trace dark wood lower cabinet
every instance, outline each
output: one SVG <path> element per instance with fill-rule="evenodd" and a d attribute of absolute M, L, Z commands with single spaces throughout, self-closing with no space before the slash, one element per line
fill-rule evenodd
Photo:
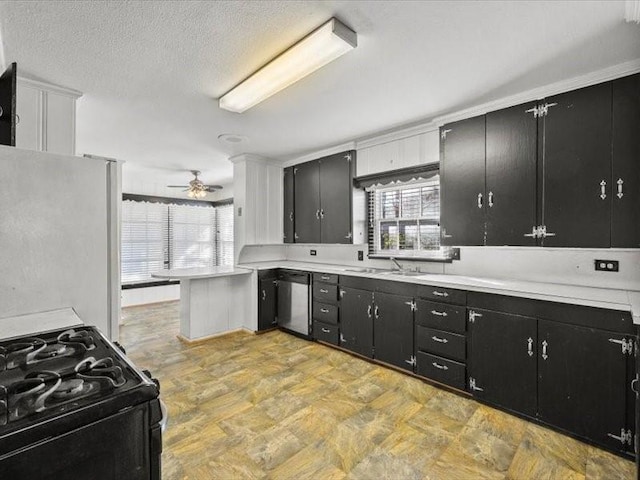
<path fill-rule="evenodd" d="M 415 362 L 414 349 L 414 335 L 413 298 L 404 296 L 381 293 L 374 293 L 374 334 L 375 358 L 383 362 L 408 370 L 413 371 Z"/>
<path fill-rule="evenodd" d="M 271 278 L 264 278 L 259 281 L 259 289 L 258 293 L 259 297 L 258 302 L 258 330 L 261 331 L 272 328 L 277 327 L 277 281 L 275 277 Z"/>
<path fill-rule="evenodd" d="M 617 450 L 627 450 L 632 444 L 631 431 L 626 442 L 622 437 L 627 435 L 626 406 L 626 374 L 629 355 L 622 348 L 628 337 L 621 334 L 543 320 L 539 320 L 538 385 L 538 416 L 543 421 Z"/>
<path fill-rule="evenodd" d="M 536 397 L 537 371 L 536 366 L 537 320 L 533 318 L 478 309 L 469 309 L 469 316 L 475 320 L 469 322 L 468 335 L 468 360 L 470 383 L 470 390 L 476 397 L 501 407 L 531 416 L 536 415 Z"/>
<path fill-rule="evenodd" d="M 340 312 L 341 310 L 340 330 L 340 346 L 359 354 L 371 358 L 373 357 L 373 293 L 368 291 L 344 287 L 341 289 Z"/>

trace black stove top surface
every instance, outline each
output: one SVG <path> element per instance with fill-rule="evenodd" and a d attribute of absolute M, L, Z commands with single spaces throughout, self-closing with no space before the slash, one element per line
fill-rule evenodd
<path fill-rule="evenodd" d="M 16 432 L 27 432 L 38 428 L 48 430 L 50 434 L 63 433 L 57 430 L 66 428 L 72 424 L 82 424 L 116 412 L 123 408 L 150 400 L 158 396 L 158 388 L 151 380 L 137 370 L 121 351 L 104 337 L 95 327 L 81 326 L 69 329 L 46 332 L 28 337 L 21 337 L 0 341 L 0 448 L 3 439 Z"/>

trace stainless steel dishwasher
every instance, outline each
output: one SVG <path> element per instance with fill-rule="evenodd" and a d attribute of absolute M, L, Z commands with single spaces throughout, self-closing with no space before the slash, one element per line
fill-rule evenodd
<path fill-rule="evenodd" d="M 309 288 L 310 282 L 310 274 L 296 271 L 280 270 L 278 277 L 278 297 L 277 322 L 280 327 L 307 336 L 310 334 L 310 326 L 309 303 L 310 292 Z"/>

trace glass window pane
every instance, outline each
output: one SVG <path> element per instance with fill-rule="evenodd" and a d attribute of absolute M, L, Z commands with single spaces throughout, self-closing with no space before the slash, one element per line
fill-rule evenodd
<path fill-rule="evenodd" d="M 440 215 L 439 189 L 439 185 L 430 185 L 432 186 L 423 187 L 421 192 L 422 198 L 422 208 L 421 217 L 434 220 L 438 220 Z"/>
<path fill-rule="evenodd" d="M 399 249 L 404 250 L 415 250 L 419 249 L 418 234 L 418 226 L 416 221 L 411 222 L 401 221 L 399 224 Z"/>
<path fill-rule="evenodd" d="M 399 191 L 389 191 L 387 192 L 382 192 L 381 197 L 381 202 L 382 218 L 397 218 L 399 215 Z"/>
<path fill-rule="evenodd" d="M 420 249 L 438 249 L 440 244 L 440 227 L 437 225 L 420 225 Z"/>
<path fill-rule="evenodd" d="M 381 222 L 380 227 L 380 246 L 381 250 L 395 250 L 399 247 L 397 245 L 398 235 L 398 228 L 396 223 L 386 222 Z"/>
<path fill-rule="evenodd" d="M 404 218 L 414 218 L 420 215 L 420 188 L 409 188 L 401 191 L 402 204 L 401 215 Z"/>

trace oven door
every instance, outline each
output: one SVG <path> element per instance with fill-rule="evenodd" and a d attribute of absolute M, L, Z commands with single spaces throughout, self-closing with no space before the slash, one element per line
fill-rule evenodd
<path fill-rule="evenodd" d="M 42 441 L 35 438 L 31 446 L 0 456 L 0 470 L 3 478 L 13 479 L 70 480 L 84 479 L 101 480 L 146 480 L 159 478 L 159 463 L 160 451 L 153 455 L 152 451 L 157 449 L 160 431 L 152 432 L 149 427 L 149 414 L 147 404 L 141 404 L 91 424 L 64 434 Z"/>

